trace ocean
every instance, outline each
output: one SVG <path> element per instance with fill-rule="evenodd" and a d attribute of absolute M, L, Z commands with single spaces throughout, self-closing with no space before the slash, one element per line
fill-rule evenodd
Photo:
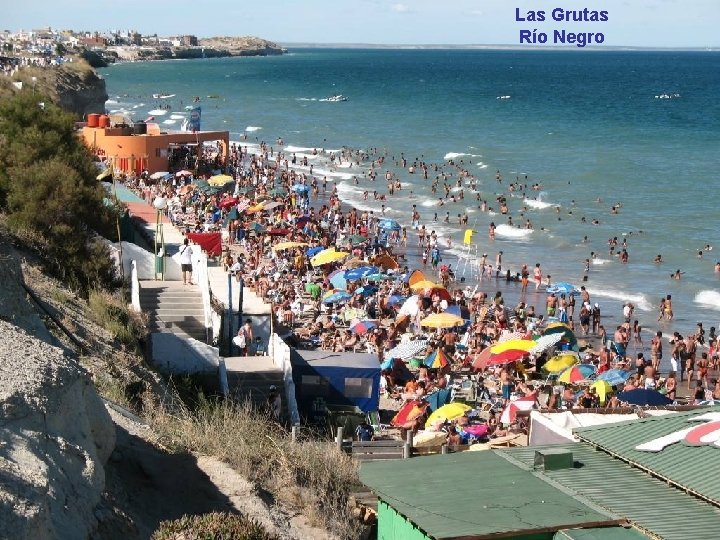
<path fill-rule="evenodd" d="M 473 269 L 458 258 L 465 228 L 476 230 L 470 253 L 487 253 L 489 263 L 503 250 L 503 269 L 539 263 L 552 280 L 583 284 L 583 260 L 596 254 L 585 284 L 606 315 L 619 316 L 625 299 L 634 302 L 637 316 L 647 329 L 691 331 L 697 322 L 720 328 L 720 274 L 713 269 L 720 256 L 718 195 L 720 150 L 720 52 L 299 49 L 282 56 L 129 63 L 102 69 L 110 98 L 107 110 L 128 112 L 135 120 L 145 119 L 152 110 L 159 124 L 178 129 L 195 95 L 201 98 L 203 129 L 228 129 L 234 141 L 247 134 L 248 142 L 285 140 L 287 151 L 299 153 L 312 149 L 377 148 L 388 156 L 374 184 L 363 176 L 368 166 L 331 169 L 326 158 L 314 158 L 316 176 L 326 176 L 347 203 L 378 212 L 385 203 L 386 215 L 410 226 L 412 204 L 416 204 L 426 227 L 439 233 L 443 259 L 472 281 Z M 438 206 L 438 197 L 444 195 L 441 179 L 437 195 L 430 192 L 436 172 L 431 167 L 428 181 L 396 166 L 400 157 L 441 165 L 451 159 L 461 163 L 477 180 L 477 191 L 495 212 L 482 212 L 466 178 L 463 187 L 464 199 Z M 363 191 L 386 193 L 385 169 L 398 173 L 404 188 L 386 201 L 364 200 Z M 672 323 L 656 323 L 660 298 L 671 293 L 676 317 Z M 618 253 L 624 239 L 630 262 L 623 264 L 608 251 L 608 238 L 618 237 Z M 516 179 L 524 184 L 541 184 L 540 191 L 526 190 L 527 200 L 507 189 Z M 509 215 L 498 214 L 497 195 L 507 196 Z M 468 227 L 457 224 L 457 214 L 468 213 Z M 489 223 L 498 225 L 495 241 L 488 238 Z M 340 93 L 349 100 L 335 103 L 325 99 Z M 542 309 L 545 295 L 529 299 Z M 158 100 L 152 94 L 176 94 L 173 98 Z M 669 278 L 678 269 L 683 272 L 681 281 Z M 533 230 L 522 228 L 527 218 L 533 223 Z M 409 234 L 409 246 L 416 246 L 415 234 Z M 484 288 L 492 294 L 494 285 L 485 281 Z M 447 211 L 452 222 L 442 222 Z M 653 263 L 659 253 L 664 263 Z M 431 222 L 436 211 L 440 222 Z"/>

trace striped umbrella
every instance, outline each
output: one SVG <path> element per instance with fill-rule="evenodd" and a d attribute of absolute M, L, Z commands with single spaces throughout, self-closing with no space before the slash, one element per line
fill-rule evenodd
<path fill-rule="evenodd" d="M 507 341 L 517 339 L 524 339 L 528 332 L 512 331 L 514 332 L 507 332 L 502 335 L 497 341 L 497 343 L 501 343 Z"/>
<path fill-rule="evenodd" d="M 427 348 L 428 340 L 410 340 L 401 343 L 386 353 L 384 358 L 399 358 L 405 360 L 413 357 L 424 351 Z"/>
<path fill-rule="evenodd" d="M 523 359 L 528 354 L 527 351 L 516 349 L 509 349 L 498 353 L 491 353 L 490 357 L 486 365 L 487 367 L 501 365 L 516 362 Z"/>
<path fill-rule="evenodd" d="M 569 367 L 558 376 L 558 382 L 567 383 L 576 383 L 582 380 L 585 380 L 593 376 L 596 372 L 596 367 L 591 364 L 580 364 Z"/>
<path fill-rule="evenodd" d="M 555 334 L 550 334 L 541 336 L 536 340 L 535 345 L 529 352 L 533 354 L 539 354 L 551 348 L 558 343 L 563 339 L 563 333 L 557 333 Z"/>
<path fill-rule="evenodd" d="M 632 374 L 632 372 L 618 369 L 611 369 L 602 373 L 597 376 L 596 380 L 601 380 L 606 381 L 612 385 L 623 384 Z"/>
<path fill-rule="evenodd" d="M 429 406 L 428 402 L 420 400 L 413 400 L 406 403 L 396 414 L 391 421 L 391 425 L 398 427 L 411 427 L 411 424 L 418 418 L 423 415 Z"/>
<path fill-rule="evenodd" d="M 425 365 L 430 368 L 440 368 L 445 367 L 449 363 L 446 356 L 444 352 L 440 347 L 427 356 L 424 361 Z"/>
<path fill-rule="evenodd" d="M 373 320 L 362 320 L 356 319 L 351 322 L 350 326 L 350 330 L 355 333 L 359 335 L 364 335 L 369 331 L 377 327 L 377 321 Z"/>
<path fill-rule="evenodd" d="M 528 352 L 535 346 L 535 342 L 531 340 L 517 339 L 509 340 L 491 346 L 491 351 L 495 354 L 501 353 L 508 350 L 519 350 L 524 352 Z"/>

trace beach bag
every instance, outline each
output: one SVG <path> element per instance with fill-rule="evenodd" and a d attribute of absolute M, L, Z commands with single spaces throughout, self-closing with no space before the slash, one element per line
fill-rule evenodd
<path fill-rule="evenodd" d="M 233 343 L 238 347 L 242 349 L 243 349 L 247 346 L 247 342 L 246 337 L 244 331 L 236 335 L 233 339 Z"/>

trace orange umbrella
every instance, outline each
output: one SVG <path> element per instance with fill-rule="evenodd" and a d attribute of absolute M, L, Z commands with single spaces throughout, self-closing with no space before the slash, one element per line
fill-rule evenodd
<path fill-rule="evenodd" d="M 408 428 L 413 427 L 415 420 L 424 414 L 430 404 L 422 400 L 412 400 L 403 405 L 391 421 L 391 425 L 402 428 L 403 427 Z"/>

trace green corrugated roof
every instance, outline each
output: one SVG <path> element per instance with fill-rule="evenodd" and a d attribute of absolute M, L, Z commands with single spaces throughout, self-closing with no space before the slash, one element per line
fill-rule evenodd
<path fill-rule="evenodd" d="M 488 535 L 535 531 L 543 529 L 551 531 L 579 526 L 583 524 L 617 522 L 617 518 L 587 505 L 530 473 L 527 469 L 512 463 L 500 455 L 490 451 L 431 456 L 419 458 L 363 463 L 360 470 L 360 479 L 382 499 L 432 537 L 440 539 L 468 535 Z"/>
<path fill-rule="evenodd" d="M 720 421 L 720 413 L 705 409 L 692 411 L 647 418 L 626 422 L 577 429 L 573 432 L 581 439 L 670 481 L 675 484 L 715 503 L 720 505 L 720 448 L 714 445 L 691 446 L 684 442 L 673 443 L 659 452 L 636 451 L 636 446 L 692 426 L 702 425 L 702 421 L 689 421 L 708 413 L 716 415 L 716 419 Z"/>
<path fill-rule="evenodd" d="M 638 540 L 647 539 L 648 537 L 637 530 L 632 528 L 618 527 L 606 527 L 602 528 L 580 529 L 571 529 L 559 531 L 554 535 L 553 540 Z"/>
<path fill-rule="evenodd" d="M 627 519 L 640 529 L 667 540 L 692 540 L 717 539 L 720 535 L 720 510 L 712 504 L 703 501 L 612 457 L 606 453 L 581 443 L 572 443 L 560 446 L 571 451 L 577 466 L 571 469 L 537 472 L 535 473 L 583 497 L 593 503 Z M 516 448 L 496 451 L 529 468 L 533 467 L 535 451 L 545 448 L 558 448 L 558 446 Z M 718 469 L 714 463 L 705 463 L 708 467 Z"/>

